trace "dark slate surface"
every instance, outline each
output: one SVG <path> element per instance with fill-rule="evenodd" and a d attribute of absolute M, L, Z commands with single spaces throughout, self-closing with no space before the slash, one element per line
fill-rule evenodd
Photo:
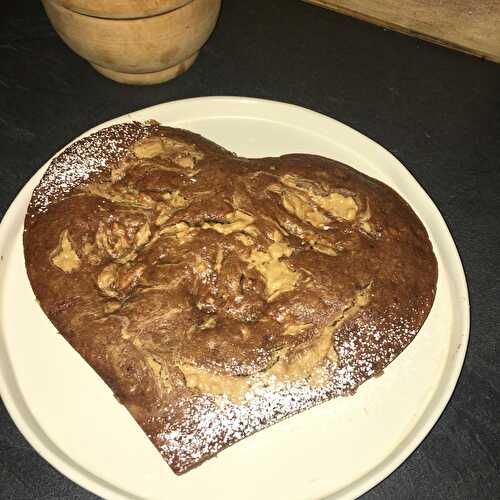
<path fill-rule="evenodd" d="M 454 396 L 432 432 L 402 466 L 362 498 L 367 499 L 492 499 L 500 496 L 499 361 L 498 345 L 500 317 L 499 294 L 500 144 L 500 66 L 457 53 L 292 0 L 225 0 L 218 27 L 192 70 L 171 83 L 147 88 L 125 87 L 99 76 L 88 64 L 72 53 L 54 33 L 38 1 L 20 0 L 4 4 L 0 25 L 0 142 L 2 173 L 0 185 L 0 209 L 3 214 L 21 187 L 52 154 L 77 135 L 103 121 L 146 106 L 177 99 L 205 95 L 247 95 L 291 102 L 330 115 L 368 135 L 394 153 L 410 170 L 438 205 L 452 232 L 464 263 L 470 289 L 472 316 L 471 339 L 465 365 Z M 87 499 L 96 498 L 67 479 L 40 458 L 20 434 L 0 402 L 0 499 Z"/>

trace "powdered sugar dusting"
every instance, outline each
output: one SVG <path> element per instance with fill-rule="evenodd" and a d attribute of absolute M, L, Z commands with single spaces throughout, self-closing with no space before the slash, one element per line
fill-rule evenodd
<path fill-rule="evenodd" d="M 83 183 L 110 166 L 110 164 L 120 160 L 129 154 L 129 146 L 152 132 L 155 126 L 136 122 L 131 122 L 111 126 L 77 141 L 66 149 L 52 161 L 38 186 L 35 190 L 31 202 L 31 214 L 45 212 L 50 204 L 57 201 Z"/>
<path fill-rule="evenodd" d="M 336 396 L 350 394 L 334 381 L 324 386 L 313 387 L 304 380 L 294 382 L 283 382 L 277 381 L 265 387 L 258 387 L 250 391 L 244 404 L 235 404 L 223 396 L 215 407 L 212 397 L 204 395 L 186 405 L 180 404 L 185 418 L 168 421 L 174 425 L 160 435 L 160 448 L 163 454 L 170 457 L 175 456 L 177 469 L 186 469 L 196 462 L 216 453 L 227 446 L 285 418 L 300 412 Z"/>
<path fill-rule="evenodd" d="M 380 373 L 380 366 L 385 367 L 402 351 L 418 331 L 411 322 L 402 316 L 398 321 L 386 312 L 372 321 L 357 325 L 336 347 L 341 363 L 337 365 L 330 365 L 328 380 L 324 385 L 313 386 L 305 379 L 293 382 L 269 380 L 260 385 L 256 384 L 246 395 L 244 403 L 236 404 L 226 397 L 219 397 L 214 405 L 214 396 L 204 395 L 188 402 L 177 401 L 175 411 L 181 411 L 183 418 L 170 418 L 166 415 L 165 430 L 157 435 L 160 450 L 177 472 L 183 472 L 235 442 L 284 419 L 335 397 L 351 395 L 366 380 Z"/>

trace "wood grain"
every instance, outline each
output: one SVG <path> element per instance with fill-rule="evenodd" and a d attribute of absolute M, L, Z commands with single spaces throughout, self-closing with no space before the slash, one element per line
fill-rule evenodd
<path fill-rule="evenodd" d="M 314 4 L 419 38 L 494 61 L 500 63 L 500 0 L 335 0 L 305 0 Z"/>

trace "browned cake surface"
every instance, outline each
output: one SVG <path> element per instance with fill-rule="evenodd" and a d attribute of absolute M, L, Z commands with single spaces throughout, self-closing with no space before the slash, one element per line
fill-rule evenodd
<path fill-rule="evenodd" d="M 198 135 L 180 129 L 131 123 L 110 127 L 72 145 L 53 161 L 32 197 L 25 223 L 24 243 L 27 271 L 36 296 L 51 322 L 115 392 L 175 472 L 181 474 L 231 444 L 275 422 L 335 396 L 352 394 L 364 380 L 379 374 L 411 342 L 425 320 L 433 302 L 437 275 L 436 261 L 424 227 L 408 205 L 389 187 L 331 159 L 297 153 L 276 158 L 248 159 L 238 157 Z"/>

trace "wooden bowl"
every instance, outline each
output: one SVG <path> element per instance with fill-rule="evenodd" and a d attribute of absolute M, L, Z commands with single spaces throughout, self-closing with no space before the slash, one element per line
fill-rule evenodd
<path fill-rule="evenodd" d="M 114 19 L 94 17 L 78 13 L 63 7 L 58 0 L 41 0 L 54 28 L 68 46 L 85 59 L 99 72 L 109 78 L 122 83 L 143 85 L 159 83 L 172 79 L 187 70 L 194 62 L 200 49 L 206 41 L 213 30 L 220 10 L 221 0 L 192 0 L 183 6 L 159 15 L 130 19 Z"/>
<path fill-rule="evenodd" d="M 54 2 L 72 11 L 83 14 L 96 17 L 115 19 L 130 19 L 147 17 L 167 12 L 183 6 L 193 0 L 54 0 Z"/>

